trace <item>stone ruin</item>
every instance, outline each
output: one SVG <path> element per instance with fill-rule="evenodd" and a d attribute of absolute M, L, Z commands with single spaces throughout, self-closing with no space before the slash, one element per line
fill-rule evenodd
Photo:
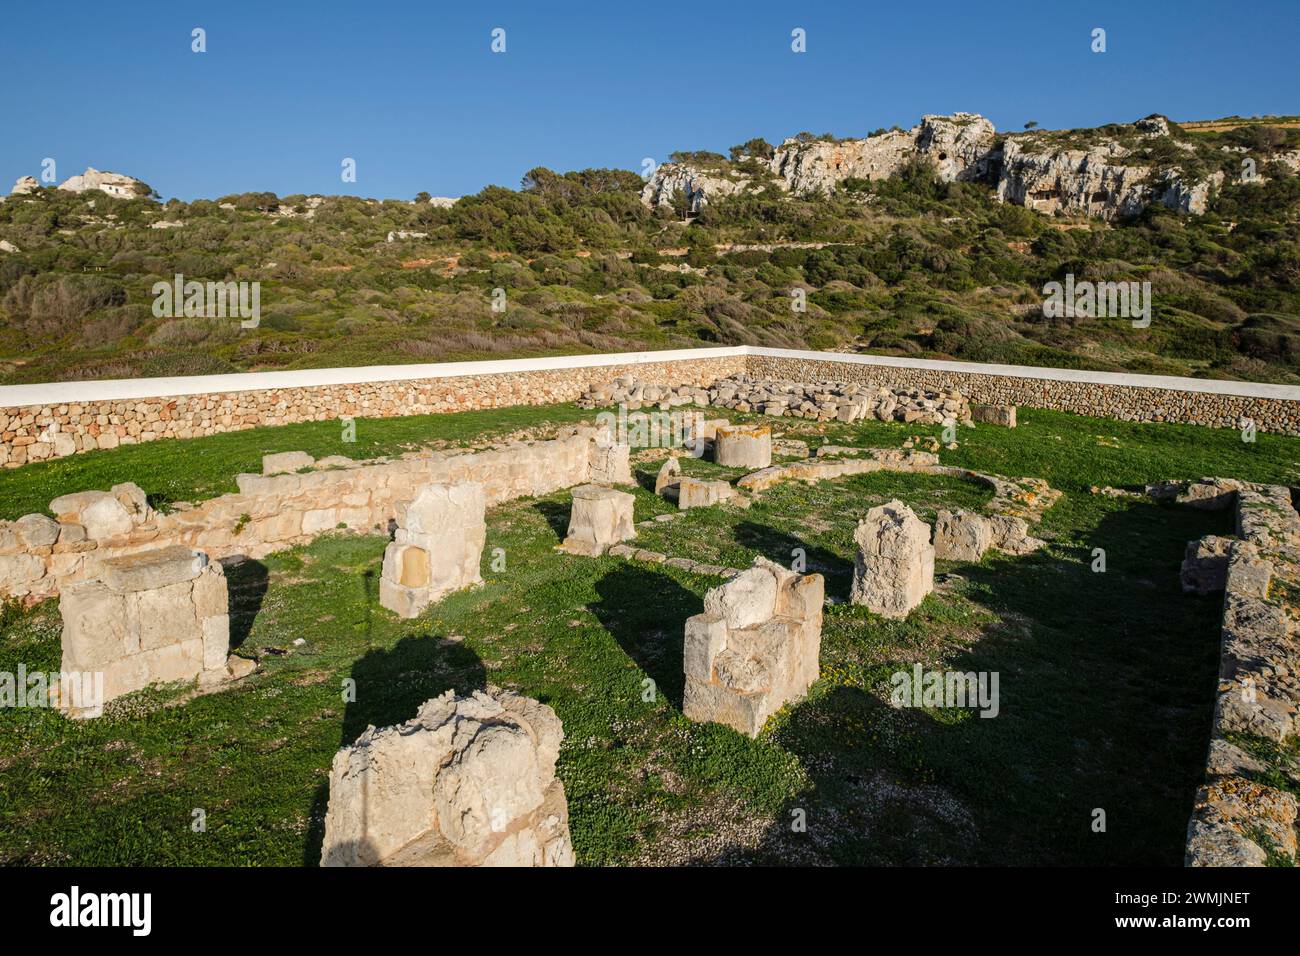
<path fill-rule="evenodd" d="M 396 532 L 384 555 L 379 590 L 380 604 L 404 618 L 415 618 L 431 603 L 454 591 L 481 584 L 480 565 L 486 538 L 486 502 L 483 487 L 475 482 L 462 481 L 451 484 L 437 483 L 423 486 L 410 502 L 399 502 L 396 509 Z"/>
<path fill-rule="evenodd" d="M 1297 863 L 1297 823 L 1300 813 L 1295 796 L 1276 783 L 1295 771 L 1274 755 L 1285 752 L 1300 731 L 1300 622 L 1287 608 L 1287 594 L 1300 591 L 1300 516 L 1293 506 L 1290 488 L 1206 477 L 1195 482 L 1163 482 L 1147 487 L 1148 495 L 1209 511 L 1237 505 L 1237 538 L 1210 536 L 1189 543 L 1181 571 L 1182 589 L 1203 594 L 1224 591 L 1219 678 L 1204 785 L 1198 790 L 1187 832 L 1185 863 L 1190 866 L 1261 866 L 1280 861 Z M 1261 739 L 1270 742 L 1264 751 L 1250 743 Z"/>
<path fill-rule="evenodd" d="M 1021 555 L 1031 553 L 1044 545 L 1043 541 L 1030 535 L 1028 520 L 1017 516 L 996 514 L 988 516 L 962 510 L 940 510 L 936 517 L 933 539 L 935 559 L 977 562 L 991 549 L 1010 554 Z"/>
<path fill-rule="evenodd" d="M 753 566 L 706 594 L 704 612 L 687 619 L 683 657 L 685 676 L 683 712 L 690 720 L 719 722 L 755 738 L 771 715 L 788 702 L 802 698 L 818 676 L 824 590 L 824 580 L 820 574 L 800 575 L 758 556 Z"/>
<path fill-rule="evenodd" d="M 743 468 L 762 469 L 770 466 L 772 457 L 772 438 L 770 426 L 738 425 L 718 426 L 714 442 L 714 461 L 721 466 Z"/>
<path fill-rule="evenodd" d="M 411 500 L 425 484 L 470 481 L 482 484 L 488 507 L 523 496 L 541 496 L 585 483 L 630 483 L 629 447 L 613 441 L 607 431 L 587 426 L 564 426 L 555 439 L 516 441 L 478 450 L 454 449 L 412 451 L 399 457 L 356 460 L 336 455 L 316 460 L 302 451 L 264 457 L 261 474 L 237 474 L 238 492 L 198 502 L 173 502 L 169 511 L 157 512 L 149 506 L 144 492 L 132 483 L 116 485 L 109 491 L 89 491 L 57 497 L 49 505 L 55 520 L 39 513 L 0 523 L 0 597 L 17 597 L 33 602 L 54 596 L 67 584 L 92 577 L 101 560 L 169 545 L 183 545 L 218 559 L 240 555 L 254 559 L 311 541 L 320 534 L 346 530 L 351 533 L 388 533 L 399 502 Z"/>
<path fill-rule="evenodd" d="M 609 546 L 637 537 L 633 520 L 634 495 L 598 485 L 584 485 L 573 489 L 570 519 L 566 537 L 559 547 L 569 553 L 594 557 L 602 555 Z"/>
<path fill-rule="evenodd" d="M 1012 428 L 1017 427 L 1017 406 L 1003 405 L 973 405 L 970 407 L 971 421 L 979 423 L 992 424 Z"/>
<path fill-rule="evenodd" d="M 551 707 L 515 693 L 490 687 L 462 698 L 449 691 L 423 704 L 412 721 L 379 730 L 370 726 L 353 744 L 338 751 L 332 763 L 321 866 L 573 866 L 574 862 L 564 788 L 554 771 L 564 729 Z"/>
<path fill-rule="evenodd" d="M 59 607 L 62 620 L 62 674 L 103 674 L 102 703 L 153 684 L 199 679 L 204 687 L 251 672 L 255 664 L 229 655 L 230 634 L 227 584 L 221 564 L 209 563 L 206 555 L 177 545 L 102 561 L 97 577 L 71 585 L 61 593 Z M 68 708 L 69 717 L 98 716 L 97 708 Z"/>
<path fill-rule="evenodd" d="M 868 419 L 938 425 L 950 419 L 960 422 L 971 421 L 971 406 L 958 391 L 879 386 L 839 381 L 804 381 L 739 374 L 719 379 L 706 388 L 690 385 L 673 386 L 648 383 L 628 373 L 607 384 L 593 385 L 578 402 L 579 407 L 596 408 L 617 404 L 634 411 L 648 406 L 666 410 L 686 405 L 720 407 L 740 412 L 823 421 L 851 422 Z"/>
<path fill-rule="evenodd" d="M 894 500 L 871 509 L 858 525 L 853 538 L 858 546 L 851 592 L 851 601 L 885 617 L 904 618 L 933 588 L 935 550 L 930 540 L 930 527 L 901 501 Z"/>

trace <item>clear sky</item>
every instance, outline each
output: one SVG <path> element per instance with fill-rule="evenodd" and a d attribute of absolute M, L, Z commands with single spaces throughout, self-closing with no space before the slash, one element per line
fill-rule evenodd
<path fill-rule="evenodd" d="M 0 30 L 0 189 L 54 157 L 59 182 L 89 166 L 139 176 L 166 197 L 189 199 L 255 190 L 410 198 L 420 191 L 457 197 L 492 183 L 515 188 L 528 168 L 639 167 L 646 156 L 662 162 L 675 149 L 726 149 L 757 134 L 775 143 L 801 130 L 860 136 L 880 126 L 912 126 L 924 112 L 980 111 L 1000 129 L 1019 129 L 1030 119 L 1050 129 L 1130 121 L 1156 111 L 1176 119 L 1300 112 L 1300 7 L 1298 0 L 1128 0 L 1119 3 L 1058 0 L 860 2 L 564 2 L 484 3 L 289 0 L 101 3 L 13 6 Z M 339 179 L 344 157 L 357 160 L 356 184 Z M 193 28 L 206 29 L 207 53 L 191 52 Z M 807 52 L 791 52 L 791 30 L 806 30 Z M 1106 53 L 1091 52 L 1091 32 L 1106 29 Z M 492 29 L 505 29 L 506 53 L 491 52 Z"/>

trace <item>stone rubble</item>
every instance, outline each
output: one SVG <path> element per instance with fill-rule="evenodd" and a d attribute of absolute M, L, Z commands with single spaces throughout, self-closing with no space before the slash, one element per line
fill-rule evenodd
<path fill-rule="evenodd" d="M 799 575 L 759 556 L 752 566 L 706 594 L 704 611 L 686 621 L 683 663 L 686 680 L 682 712 L 692 721 L 721 723 L 756 738 L 769 717 L 787 703 L 802 698 L 818 676 L 824 585 L 821 574 Z"/>
<path fill-rule="evenodd" d="M 404 618 L 415 618 L 430 604 L 453 592 L 481 584 L 480 564 L 486 539 L 486 498 L 481 484 L 463 481 L 452 484 L 432 484 L 422 487 L 410 502 L 399 502 L 396 509 L 396 531 L 384 554 L 379 590 L 380 604 Z"/>
<path fill-rule="evenodd" d="M 578 402 L 581 408 L 596 408 L 620 404 L 633 411 L 652 406 L 667 410 L 689 405 L 725 408 L 744 413 L 761 413 L 772 416 L 846 422 L 870 419 L 925 424 L 941 424 L 949 420 L 964 423 L 971 422 L 971 406 L 959 392 L 916 388 L 894 388 L 836 381 L 808 382 L 739 374 L 717 380 L 708 387 L 653 385 L 627 373 L 606 384 L 590 388 Z"/>
<path fill-rule="evenodd" d="M 321 866 L 574 866 L 564 787 L 554 770 L 564 732 L 552 708 L 515 693 L 491 687 L 462 698 L 449 691 L 424 703 L 411 721 L 378 730 L 372 725 L 352 744 L 337 751 L 331 769 Z"/>

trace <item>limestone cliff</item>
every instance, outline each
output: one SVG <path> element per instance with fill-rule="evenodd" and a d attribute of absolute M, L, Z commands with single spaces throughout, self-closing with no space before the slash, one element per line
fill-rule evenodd
<path fill-rule="evenodd" d="M 976 113 L 925 116 L 911 130 L 894 130 L 860 139 L 834 140 L 786 139 L 766 164 L 771 176 L 758 176 L 724 165 L 706 170 L 680 163 L 660 166 L 642 190 L 642 201 L 652 208 L 669 205 L 679 190 L 685 195 L 688 214 L 695 215 L 712 199 L 774 185 L 795 195 L 831 195 L 848 179 L 879 180 L 894 175 L 916 158 L 931 164 L 939 180 L 982 182 L 995 189 L 998 198 L 1048 214 L 1083 216 L 1112 220 L 1135 215 L 1154 202 L 1189 214 L 1202 214 L 1226 175 L 1220 170 L 1206 172 L 1203 151 L 1185 137 L 1177 138 L 1165 117 L 1153 115 L 1130 125 L 1078 131 L 1036 131 L 999 137 L 992 123 Z"/>

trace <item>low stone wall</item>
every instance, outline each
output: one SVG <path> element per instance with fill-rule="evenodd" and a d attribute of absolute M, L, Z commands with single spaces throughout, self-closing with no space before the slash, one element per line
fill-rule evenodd
<path fill-rule="evenodd" d="M 1019 376 L 1015 367 L 992 367 L 966 363 L 893 360 L 860 363 L 848 360 L 855 357 L 796 353 L 780 354 L 775 350 L 751 350 L 747 367 L 749 375 L 801 381 L 833 381 L 961 393 L 970 402 L 985 405 L 1025 406 L 1128 421 L 1169 422 L 1224 428 L 1241 428 L 1243 419 L 1249 419 L 1258 431 L 1300 436 L 1300 389 L 1233 382 L 1205 382 L 1148 376 L 1024 368 Z M 1171 382 L 1166 388 L 1156 383 Z"/>
<path fill-rule="evenodd" d="M 1258 866 L 1273 862 L 1297 863 L 1297 801 L 1292 794 L 1274 785 L 1279 777 L 1294 776 L 1297 768 L 1279 765 L 1275 755 L 1300 733 L 1300 621 L 1287 611 L 1287 591 L 1300 592 L 1300 521 L 1287 487 L 1206 481 L 1198 484 L 1203 494 L 1178 496 L 1194 506 L 1220 507 L 1223 489 L 1236 485 L 1238 537 L 1227 547 L 1220 673 L 1205 783 L 1197 794 L 1187 836 L 1186 863 L 1190 866 Z M 1215 555 L 1191 555 L 1191 568 L 1198 571 L 1198 562 L 1215 560 Z M 1214 548 L 1218 561 L 1225 560 L 1222 548 Z"/>
<path fill-rule="evenodd" d="M 333 369 L 176 378 L 0 386 L 0 466 L 12 468 L 30 462 L 166 438 L 190 438 L 262 426 L 346 418 L 376 418 L 575 401 L 626 374 L 642 380 L 701 389 L 738 374 L 811 383 L 835 382 L 937 392 L 959 391 L 964 399 L 978 404 L 1043 408 L 1124 420 L 1165 421 L 1238 429 L 1247 418 L 1258 431 L 1300 435 L 1300 387 L 954 362 L 739 346 L 656 352 L 423 365 Z"/>
<path fill-rule="evenodd" d="M 364 381 L 375 369 L 337 369 L 314 372 L 195 377 L 191 379 L 71 383 L 0 388 L 0 403 L 8 404 L 6 395 L 41 397 L 41 403 L 0 407 L 0 467 L 18 467 L 28 462 L 168 438 L 192 438 L 264 426 L 354 418 L 381 418 L 576 401 L 592 387 L 622 374 L 637 373 L 702 386 L 744 370 L 746 357 L 737 350 L 699 350 L 737 353 L 716 357 L 708 354 L 657 362 L 601 364 L 608 356 L 592 356 L 593 364 L 583 366 L 583 357 L 513 362 L 462 363 L 487 369 L 514 365 L 517 369 L 445 376 L 400 378 L 402 367 L 388 367 L 377 381 Z M 258 381 L 312 382 L 329 377 L 345 379 L 337 383 L 255 387 Z M 411 366 L 404 374 L 418 377 L 422 368 L 437 371 L 456 367 Z M 222 384 L 231 380 L 246 381 L 250 387 L 234 390 Z M 184 394 L 148 394 L 166 388 L 184 389 Z M 530 368 L 552 360 L 556 368 Z"/>
<path fill-rule="evenodd" d="M 304 473 L 236 476 L 239 491 L 162 515 L 148 508 L 136 486 L 116 486 L 113 493 L 85 493 L 58 498 L 51 505 L 59 520 L 30 515 L 13 522 L 0 522 L 0 595 L 37 599 L 52 596 L 68 583 L 93 577 L 104 559 L 168 545 L 181 545 L 204 552 L 214 559 L 239 554 L 254 558 L 311 540 L 325 531 L 341 529 L 387 534 L 400 502 L 411 500 L 421 485 L 472 481 L 482 486 L 487 506 L 522 496 L 540 495 L 587 482 L 614 480 L 627 466 L 627 446 L 601 446 L 594 428 L 578 426 L 565 428 L 556 440 L 520 443 L 481 452 L 418 452 L 398 459 L 363 462 L 326 458 Z"/>

